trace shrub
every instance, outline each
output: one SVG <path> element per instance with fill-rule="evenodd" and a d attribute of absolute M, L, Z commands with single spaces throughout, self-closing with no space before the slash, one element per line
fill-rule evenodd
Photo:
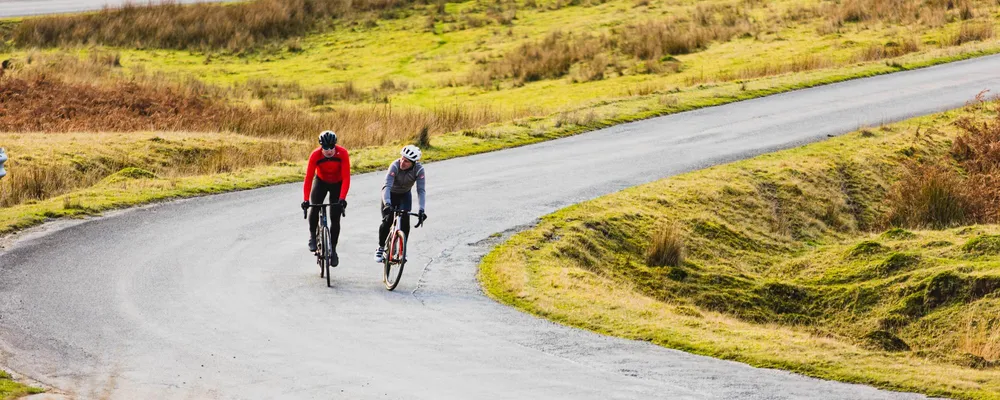
<path fill-rule="evenodd" d="M 889 195 L 890 210 L 888 216 L 889 224 L 915 228 L 930 227 L 939 229 L 967 222 L 969 205 L 963 192 L 962 182 L 953 168 L 935 164 L 921 164 L 911 163 L 902 179 L 895 184 Z"/>

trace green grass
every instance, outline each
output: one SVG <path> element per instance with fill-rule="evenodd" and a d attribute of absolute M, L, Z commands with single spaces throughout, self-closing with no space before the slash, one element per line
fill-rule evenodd
<path fill-rule="evenodd" d="M 329 31 L 318 32 L 295 40 L 302 49 L 278 46 L 252 53 L 234 54 L 155 49 L 112 49 L 121 52 L 123 65 L 129 70 L 164 71 L 183 76 L 194 76 L 207 83 L 226 86 L 258 80 L 277 85 L 295 85 L 307 91 L 330 88 L 350 81 L 363 90 L 378 87 L 384 79 L 409 83 L 410 89 L 392 96 L 393 104 L 427 107 L 449 104 L 532 109 L 550 113 L 582 108 L 598 103 L 631 97 L 630 92 L 656 92 L 663 94 L 707 84 L 753 80 L 735 77 L 746 71 L 778 62 L 823 58 L 815 67 L 828 70 L 864 68 L 870 74 L 887 67 L 883 61 L 857 62 L 857 55 L 870 45 L 914 39 L 921 47 L 918 51 L 892 60 L 891 64 L 909 65 L 985 51 L 995 52 L 997 41 L 978 42 L 955 47 L 942 45 L 964 22 L 957 19 L 940 25 L 898 24 L 877 21 L 850 23 L 832 32 L 823 32 L 830 17 L 822 15 L 794 18 L 786 16 L 805 6 L 819 6 L 821 1 L 785 0 L 747 8 L 745 12 L 758 22 L 754 36 L 713 44 L 704 50 L 672 57 L 683 65 L 680 72 L 648 73 L 629 72 L 637 61 L 618 54 L 624 73 L 609 73 L 606 79 L 579 83 L 568 77 L 531 82 L 522 86 L 503 84 L 500 90 L 490 90 L 464 84 L 465 79 L 485 61 L 494 60 L 523 43 L 534 42 L 555 31 L 613 35 L 613 31 L 631 22 L 686 15 L 695 11 L 695 4 L 726 4 L 730 2 L 680 2 L 653 1 L 647 6 L 637 6 L 633 1 L 615 0 L 591 6 L 568 6 L 553 10 L 519 5 L 516 18 L 509 27 L 492 23 L 479 27 L 461 29 L 463 19 L 473 16 L 489 18 L 478 2 L 449 3 L 446 14 L 440 15 L 432 32 L 424 26 L 433 6 L 417 6 L 404 18 L 364 21 L 342 21 Z M 981 9 L 976 20 L 999 27 L 995 5 L 976 3 Z M 770 89 L 817 78 L 804 76 L 800 80 L 756 84 L 755 89 Z M 9 55 L 23 59 L 31 51 L 17 51 Z M 304 103 L 298 92 L 290 97 Z"/>
<path fill-rule="evenodd" d="M 673 177 L 572 206 L 542 218 L 537 226 L 515 235 L 484 258 L 479 276 L 487 293 L 499 301 L 564 324 L 763 367 L 778 368 L 823 378 L 956 398 L 1000 399 L 1000 335 L 995 334 L 1000 314 L 1000 227 L 991 225 L 941 230 L 878 230 L 886 208 L 883 199 L 907 159 L 932 157 L 946 152 L 955 133 L 951 121 L 983 111 L 963 110 L 920 118 L 793 149 Z M 675 267 L 646 265 L 646 251 L 663 226 L 680 226 L 686 250 L 684 261 Z"/>
<path fill-rule="evenodd" d="M 13 399 L 28 395 L 42 393 L 44 392 L 44 390 L 27 386 L 19 383 L 12 380 L 11 376 L 0 369 L 0 400 L 4 400 Z"/>

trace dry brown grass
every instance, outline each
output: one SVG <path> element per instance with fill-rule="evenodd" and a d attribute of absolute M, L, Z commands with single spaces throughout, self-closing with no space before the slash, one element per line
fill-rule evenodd
<path fill-rule="evenodd" d="M 273 140 L 262 140 L 232 136 L 199 136 L 180 134 L 180 138 L 165 139 L 147 134 L 131 134 L 129 138 L 111 138 L 106 134 L 57 134 L 43 138 L 33 138 L 26 141 L 43 141 L 50 147 L 47 152 L 44 147 L 33 150 L 22 149 L 25 139 L 15 141 L 15 145 L 22 145 L 12 149 L 12 157 L 7 166 L 11 173 L 0 182 L 0 207 L 8 207 L 33 201 L 43 200 L 94 185 L 106 179 L 141 177 L 158 177 L 167 178 L 179 176 L 225 173 L 286 161 L 303 159 L 312 146 L 296 142 Z M 14 153 L 19 150 L 29 154 Z"/>
<path fill-rule="evenodd" d="M 981 16 L 993 13 L 997 3 L 990 0 L 846 0 L 835 2 L 827 2 L 817 10 L 810 10 L 823 17 L 827 22 L 820 25 L 819 33 L 824 35 L 838 32 L 847 24 L 855 23 L 862 24 L 872 24 L 876 23 L 906 25 L 918 25 L 935 28 L 940 27 L 950 22 L 971 20 Z M 807 11 L 799 11 L 805 15 L 812 15 Z"/>
<path fill-rule="evenodd" d="M 976 41 L 981 41 L 989 39 L 994 36 L 994 31 L 992 23 L 984 22 L 982 23 L 967 23 L 963 24 L 957 33 L 956 33 L 948 39 L 946 44 L 956 46 L 966 43 Z"/>
<path fill-rule="evenodd" d="M 695 76 L 689 77 L 686 83 L 691 85 L 713 81 L 719 81 L 723 82 L 737 80 L 747 80 L 761 77 L 806 71 L 831 67 L 836 64 L 829 58 L 817 55 L 808 55 L 785 62 L 765 62 L 753 64 L 736 71 L 725 71 L 713 76 Z"/>
<path fill-rule="evenodd" d="M 20 154 L 7 165 L 17 172 L 0 181 L 0 206 L 5 207 L 48 198 L 93 185 L 125 168 L 138 167 L 162 177 L 226 173 L 287 160 L 301 160 L 314 147 L 317 132 L 331 128 L 341 134 L 343 145 L 355 148 L 411 141 L 416 137 L 428 143 L 432 134 L 469 129 L 523 115 L 484 107 L 443 106 L 435 109 L 393 107 L 388 104 L 335 107 L 330 112 L 314 113 L 273 102 L 263 108 L 228 104 L 220 97 L 202 96 L 212 92 L 187 83 L 155 84 L 142 79 L 116 80 L 113 74 L 87 63 L 83 65 L 66 64 L 70 69 L 89 70 L 95 83 L 81 83 L 55 73 L 44 73 L 44 64 L 36 69 L 26 67 L 0 76 L 0 132 L 20 133 L 18 139 L 4 143 L 9 147 L 21 144 Z M 135 131 L 180 132 L 198 131 L 186 144 L 158 138 L 141 141 Z M 26 149 L 46 149 L 57 153 L 22 157 Z M 126 132 L 109 141 L 102 132 Z M 390 90 L 400 84 L 385 82 L 379 89 Z M 240 136 L 211 140 L 227 133 L 236 133 Z M 24 141 L 34 143 L 25 148 Z"/>
<path fill-rule="evenodd" d="M 642 60 L 658 60 L 667 55 L 687 54 L 704 49 L 713 41 L 728 41 L 737 36 L 753 34 L 754 28 L 747 15 L 734 5 L 729 4 L 707 6 L 699 5 L 687 19 L 672 18 L 646 21 L 627 25 L 617 32 L 616 38 L 620 49 L 623 53 Z"/>
<path fill-rule="evenodd" d="M 446 105 L 430 109 L 394 106 L 385 103 L 338 106 L 322 113 L 314 113 L 274 100 L 285 96 L 302 95 L 301 87 L 258 83 L 250 86 L 255 95 L 265 100 L 264 108 L 230 104 L 225 100 L 248 88 L 225 89 L 207 85 L 193 79 L 179 80 L 157 74 L 145 75 L 140 71 L 127 78 L 112 65 L 116 55 L 96 53 L 84 59 L 62 55 L 34 54 L 0 79 L 0 132 L 123 132 L 143 130 L 177 131 L 230 132 L 260 137 L 297 138 L 312 142 L 316 132 L 333 128 L 344 135 L 344 143 L 353 146 L 370 146 L 408 140 L 426 126 L 432 135 L 472 128 L 524 115 L 524 110 L 504 110 L 483 106 L 477 107 Z M 334 89 L 327 95 L 334 99 L 385 98 L 389 93 L 408 89 L 405 83 L 386 80 L 372 91 L 361 91 L 349 83 Z"/>
<path fill-rule="evenodd" d="M 652 238 L 646 254 L 646 263 L 650 266 L 679 266 L 683 262 L 684 256 L 684 233 L 677 225 L 669 225 L 664 227 Z"/>
<path fill-rule="evenodd" d="M 893 188 L 888 199 L 891 209 L 887 217 L 890 225 L 914 228 L 923 228 L 927 227 L 939 229 L 963 224 L 969 220 L 969 204 L 960 178 L 952 167 L 945 165 L 912 163 L 903 177 Z"/>
<path fill-rule="evenodd" d="M 85 58 L 33 53 L 0 76 L 0 132 L 21 133 L 19 139 L 5 141 L 5 146 L 20 154 L 7 165 L 17 172 L 0 181 L 0 208 L 49 198 L 92 185 L 125 168 L 139 167 L 161 177 L 225 173 L 282 161 L 303 159 L 315 145 L 316 133 L 330 128 L 341 134 L 343 144 L 352 148 L 407 142 L 423 134 L 425 144 L 435 134 L 472 128 L 525 115 L 521 112 L 453 105 L 427 109 L 380 104 L 339 106 L 318 114 L 284 104 L 275 97 L 301 95 L 302 88 L 261 83 L 254 86 L 266 103 L 261 107 L 231 104 L 226 100 L 247 90 L 246 86 L 230 89 L 208 86 L 197 80 L 179 80 L 174 77 L 137 71 L 127 78 L 120 70 L 117 54 L 93 52 Z M 135 131 L 198 132 L 187 145 L 175 145 L 169 140 L 141 141 Z M 385 80 L 371 92 L 342 87 L 334 96 L 345 97 L 344 90 L 366 96 L 407 89 L 406 83 Z M 23 157 L 28 150 L 47 148 L 58 153 Z M 232 144 L 210 138 L 236 132 Z M 104 132 L 128 132 L 112 140 Z M 66 160 L 73 154 L 86 154 L 78 159 Z M 147 154 L 154 148 L 158 155 Z"/>
<path fill-rule="evenodd" d="M 467 78 L 469 83 L 484 87 L 495 87 L 500 80 L 512 79 L 518 84 L 544 79 L 558 78 L 568 74 L 575 63 L 579 65 L 573 81 L 590 81 L 604 79 L 609 67 L 618 65 L 614 55 L 618 53 L 644 61 L 634 65 L 639 73 L 676 72 L 680 70 L 680 63 L 667 60 L 667 56 L 689 53 L 705 49 L 712 41 L 727 41 L 736 36 L 753 34 L 753 24 L 744 10 L 733 4 L 699 5 L 685 18 L 668 18 L 629 24 L 612 32 L 612 36 L 553 32 L 540 41 L 526 43 L 508 52 L 498 59 L 483 63 L 483 68 L 473 70 Z"/>
<path fill-rule="evenodd" d="M 890 41 L 886 43 L 874 43 L 867 46 L 855 57 L 856 61 L 875 61 L 890 58 L 894 58 L 921 50 L 919 44 L 914 38 L 909 38 L 901 41 Z"/>
<path fill-rule="evenodd" d="M 986 121 L 967 119 L 961 119 L 955 124 L 963 131 L 953 142 L 950 157 L 923 163 L 910 162 L 902 178 L 894 185 L 889 199 L 890 209 L 887 219 L 890 224 L 897 226 L 942 228 L 965 223 L 1000 223 L 1000 104 L 998 102 L 995 116 Z M 986 93 L 981 93 L 977 100 L 981 101 Z"/>
<path fill-rule="evenodd" d="M 127 5 L 119 9 L 105 9 L 96 13 L 77 15 L 51 16 L 27 19 L 13 30 L 12 35 L 15 44 L 24 47 L 50 47 L 87 44 L 99 44 L 128 47 L 147 47 L 181 49 L 225 49 L 233 51 L 248 49 L 266 42 L 301 35 L 319 26 L 326 20 L 360 12 L 390 10 L 410 3 L 406 0 L 258 0 L 250 2 L 231 4 L 206 4 L 184 5 L 173 3 L 161 5 Z"/>
<path fill-rule="evenodd" d="M 582 34 L 564 33 L 556 30 L 540 41 L 526 43 L 507 53 L 501 58 L 486 64 L 484 70 L 473 72 L 468 78 L 471 83 L 486 87 L 492 86 L 496 80 L 512 79 L 520 83 L 560 77 L 566 75 L 574 63 L 593 60 L 596 55 L 605 50 L 607 43 L 607 37 Z"/>
<path fill-rule="evenodd" d="M 995 362 L 1000 359 L 1000 324 L 1000 319 L 998 319 L 994 310 L 993 314 L 984 313 L 979 315 L 972 315 L 968 317 L 964 327 L 964 331 L 958 343 L 958 350 L 964 353 L 980 357 L 981 359 Z"/>
<path fill-rule="evenodd" d="M 908 24 L 928 20 L 929 14 L 944 14 L 951 12 L 958 14 L 964 11 L 967 15 L 971 15 L 971 1 L 963 0 L 922 0 L 918 1 L 910 0 L 847 0 L 827 3 L 822 13 L 826 18 L 839 24 L 865 22 L 887 22 L 899 24 Z"/>

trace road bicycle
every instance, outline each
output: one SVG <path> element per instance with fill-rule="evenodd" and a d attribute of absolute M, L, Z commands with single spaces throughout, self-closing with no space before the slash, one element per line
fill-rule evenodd
<path fill-rule="evenodd" d="M 389 234 L 384 245 L 385 252 L 383 256 L 383 262 L 384 268 L 383 281 L 387 290 L 391 291 L 395 289 L 399 282 L 406 261 L 406 247 L 408 239 L 401 228 L 403 226 L 402 217 L 407 214 L 420 218 L 420 214 L 410 212 L 402 209 L 395 208 L 392 210 L 393 216 L 393 223 L 390 229 Z M 424 217 L 413 227 L 418 228 L 422 226 L 427 217 Z"/>
<path fill-rule="evenodd" d="M 317 250 L 314 253 L 317 259 L 317 264 L 320 269 L 320 278 L 326 277 L 327 286 L 331 288 L 330 268 L 337 267 L 333 263 L 333 257 L 332 238 L 328 223 L 327 208 L 334 207 L 340 208 L 340 204 L 310 204 L 310 208 L 320 208 L 319 224 L 315 233 L 316 237 Z M 304 218 L 308 218 L 308 210 L 303 210 Z M 346 217 L 346 212 L 342 209 L 340 209 L 342 216 Z"/>

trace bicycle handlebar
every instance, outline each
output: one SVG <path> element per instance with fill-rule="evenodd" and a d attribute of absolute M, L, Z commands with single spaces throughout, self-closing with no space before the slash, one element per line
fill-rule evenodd
<path fill-rule="evenodd" d="M 326 204 L 311 204 L 310 203 L 309 208 L 329 207 L 340 207 L 339 203 L 335 203 L 331 204 L 330 203 Z M 304 216 L 304 220 L 308 218 L 308 211 L 307 209 L 303 209 Z M 346 212 L 347 211 L 342 208 L 340 209 L 341 213 L 343 217 L 346 217 Z"/>
<path fill-rule="evenodd" d="M 414 225 L 414 228 L 418 228 L 421 227 L 426 220 L 426 216 L 422 219 L 419 218 L 422 215 L 418 213 L 413 213 L 406 210 L 401 209 L 397 208 L 394 208 L 390 211 L 396 214 L 409 214 L 409 215 L 418 217 L 418 221 L 419 220 L 418 224 Z"/>

